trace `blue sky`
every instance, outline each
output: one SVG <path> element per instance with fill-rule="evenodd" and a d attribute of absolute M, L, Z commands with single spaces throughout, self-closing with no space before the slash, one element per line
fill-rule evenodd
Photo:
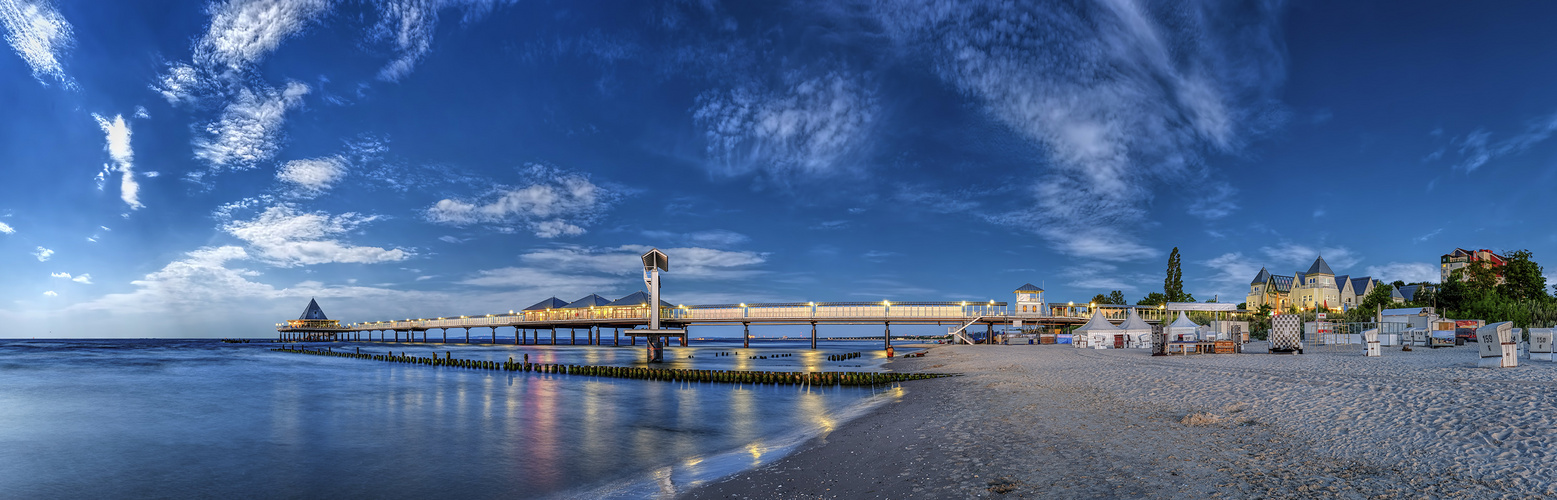
<path fill-rule="evenodd" d="M 1024 282 L 1043 284 L 1052 300 L 1081 300 L 1117 288 L 1133 299 L 1160 288 L 1169 248 L 1182 249 L 1186 289 L 1199 298 L 1239 302 L 1256 271 L 1299 272 L 1321 252 L 1338 273 L 1412 281 L 1437 279 L 1437 257 L 1455 248 L 1531 249 L 1539 262 L 1557 255 L 1552 196 L 1557 182 L 1557 94 L 1552 88 L 1557 48 L 1546 25 L 1557 5 L 1423 4 L 1407 12 L 1380 2 L 1062 2 L 1016 5 L 995 1 L 603 2 L 236 0 L 207 3 L 0 0 L 0 24 L 9 48 L 0 64 L 0 318 L 15 337 L 264 336 L 316 296 L 332 318 L 359 320 L 507 312 L 552 296 L 625 295 L 641 288 L 635 255 L 655 245 L 673 258 L 664 293 L 675 303 L 888 300 L 1006 300 Z"/>

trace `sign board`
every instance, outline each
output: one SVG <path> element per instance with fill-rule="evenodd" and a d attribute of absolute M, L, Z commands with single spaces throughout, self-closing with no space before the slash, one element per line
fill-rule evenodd
<path fill-rule="evenodd" d="M 1321 312 L 1316 314 L 1316 320 L 1320 322 L 1324 322 L 1325 321 L 1327 317 L 1327 313 Z"/>

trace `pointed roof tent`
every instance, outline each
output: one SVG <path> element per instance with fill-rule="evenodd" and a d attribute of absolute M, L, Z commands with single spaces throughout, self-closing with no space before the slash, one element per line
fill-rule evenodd
<path fill-rule="evenodd" d="M 301 320 L 329 320 L 315 300 L 311 298 L 309 303 L 302 314 L 298 319 Z"/>
<path fill-rule="evenodd" d="M 1179 317 L 1167 326 L 1170 328 L 1198 328 L 1200 325 L 1189 319 L 1184 311 L 1180 311 Z"/>
<path fill-rule="evenodd" d="M 647 305 L 650 301 L 650 296 L 645 292 L 639 291 L 606 304 L 610 307 L 621 307 L 642 306 Z M 660 304 L 661 307 L 674 307 L 673 305 L 661 299 Z"/>
<path fill-rule="evenodd" d="M 1307 275 L 1320 274 L 1334 276 L 1334 273 L 1321 256 L 1319 256 L 1314 263 L 1305 274 Z"/>
<path fill-rule="evenodd" d="M 568 303 L 555 297 L 552 297 L 524 309 L 526 311 L 532 311 L 552 309 L 559 309 L 567 306 Z"/>
<path fill-rule="evenodd" d="M 1102 314 L 1101 310 L 1095 310 L 1091 319 L 1084 325 L 1073 330 L 1072 333 L 1092 333 L 1103 334 L 1122 333 L 1123 331 L 1108 321 Z"/>
<path fill-rule="evenodd" d="M 668 272 L 669 260 L 668 256 L 656 248 L 650 248 L 652 249 L 641 256 L 642 263 L 645 271 L 649 271 L 655 268 Z"/>
<path fill-rule="evenodd" d="M 1256 277 L 1252 280 L 1250 284 L 1253 285 L 1262 284 L 1266 282 L 1272 277 L 1265 267 L 1262 267 Z"/>
<path fill-rule="evenodd" d="M 1130 307 L 1127 319 L 1118 327 L 1122 332 L 1132 334 L 1151 333 L 1151 326 L 1142 319 L 1139 315 L 1136 308 Z"/>
<path fill-rule="evenodd" d="M 563 309 L 583 309 L 593 307 L 604 306 L 610 303 L 611 301 L 602 297 L 597 294 L 592 294 L 565 305 Z"/>
<path fill-rule="evenodd" d="M 1030 283 L 1027 283 L 1015 290 L 1013 293 L 1036 292 L 1043 292 L 1043 289 L 1034 285 Z"/>

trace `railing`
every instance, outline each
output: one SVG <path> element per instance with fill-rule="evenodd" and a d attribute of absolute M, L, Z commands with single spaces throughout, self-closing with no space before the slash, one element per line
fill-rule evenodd
<path fill-rule="evenodd" d="M 971 318 L 1008 315 L 1011 308 L 1005 303 L 991 301 L 987 303 L 945 302 L 840 302 L 695 305 L 662 308 L 660 317 L 671 320 L 783 320 L 877 318 L 891 319 L 944 318 Z M 541 310 L 483 316 L 356 323 L 347 327 L 354 329 L 402 330 L 416 329 L 509 326 L 536 322 L 615 320 L 646 320 L 649 315 L 647 306 L 631 306 Z"/>

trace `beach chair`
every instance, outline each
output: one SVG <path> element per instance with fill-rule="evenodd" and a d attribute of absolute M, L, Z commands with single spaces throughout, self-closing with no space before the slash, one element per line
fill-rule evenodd
<path fill-rule="evenodd" d="M 1287 354 L 1294 353 L 1301 354 L 1303 346 L 1302 341 L 1302 330 L 1303 326 L 1301 316 L 1294 314 L 1279 314 L 1272 318 L 1272 326 L 1269 338 L 1270 347 L 1269 352 Z"/>
<path fill-rule="evenodd" d="M 1555 329 L 1549 328 L 1533 328 L 1529 330 L 1530 334 L 1530 359 L 1534 360 L 1553 361 L 1553 338 Z"/>
<path fill-rule="evenodd" d="M 1375 328 L 1366 330 L 1362 333 L 1365 344 L 1365 356 L 1370 357 L 1381 357 L 1381 352 L 1379 338 L 1379 330 Z"/>
<path fill-rule="evenodd" d="M 1517 346 L 1513 340 L 1513 328 L 1511 322 L 1499 322 L 1477 328 L 1478 351 L 1480 359 L 1477 366 L 1484 367 L 1518 367 Z"/>

